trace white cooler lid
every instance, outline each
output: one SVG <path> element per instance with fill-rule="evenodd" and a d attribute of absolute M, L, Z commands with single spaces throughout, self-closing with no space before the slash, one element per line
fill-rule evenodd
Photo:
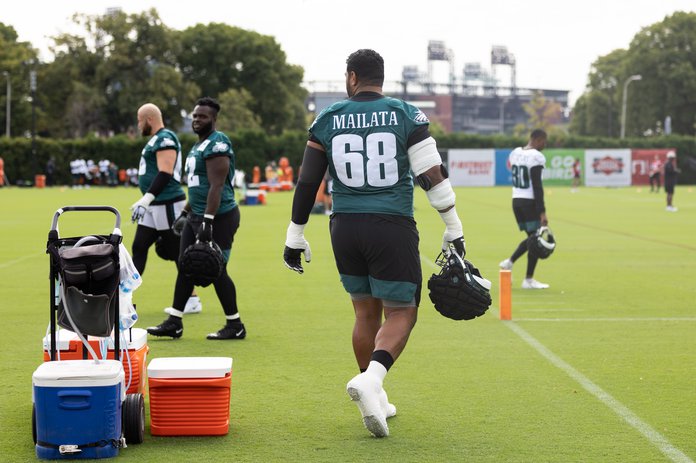
<path fill-rule="evenodd" d="M 51 361 L 42 363 L 35 371 L 32 377 L 33 385 L 45 387 L 73 387 L 96 386 L 112 386 L 124 382 L 124 370 L 120 361 L 110 360 L 102 360 L 97 363 L 92 360 L 66 360 L 64 361 Z M 122 389 L 122 395 L 126 391 Z"/>
<path fill-rule="evenodd" d="M 129 331 L 124 332 L 125 339 L 127 340 L 127 349 L 132 350 L 138 350 L 147 344 L 147 333 L 145 329 L 139 328 L 133 328 Z M 57 331 L 57 342 L 58 350 L 65 351 L 69 350 L 69 344 L 71 340 L 79 340 L 77 334 L 69 330 L 63 329 Z M 48 351 L 50 346 L 50 333 L 43 338 L 43 347 L 44 351 Z M 112 338 L 108 338 L 108 349 L 113 349 L 114 343 Z M 88 336 L 88 340 L 99 340 L 104 338 Z M 123 348 L 123 342 L 121 342 L 119 347 Z"/>
<path fill-rule="evenodd" d="M 148 377 L 155 378 L 206 378 L 223 377 L 230 373 L 232 368 L 232 358 L 226 357 L 169 357 L 165 358 L 156 358 L 150 361 L 148 367 Z"/>

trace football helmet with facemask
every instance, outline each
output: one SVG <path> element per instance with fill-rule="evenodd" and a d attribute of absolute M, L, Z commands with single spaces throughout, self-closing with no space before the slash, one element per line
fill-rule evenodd
<path fill-rule="evenodd" d="M 490 294 L 491 282 L 483 277 L 477 268 L 469 261 L 461 257 L 451 248 L 439 254 L 435 263 L 441 267 L 439 274 L 433 274 L 428 281 L 429 296 L 437 311 L 446 317 L 456 320 L 470 320 L 485 314 L 492 302 Z"/>
<path fill-rule="evenodd" d="M 185 249 L 180 258 L 179 263 L 179 271 L 183 273 L 185 277 L 197 286 L 206 287 L 217 280 L 224 271 L 225 263 L 224 257 L 221 250 L 217 244 L 213 241 L 203 242 L 197 241 Z"/>
<path fill-rule="evenodd" d="M 546 259 L 554 252 L 556 245 L 556 241 L 554 235 L 548 227 L 542 225 L 536 232 L 529 236 L 527 243 L 528 252 L 532 255 L 540 259 Z"/>

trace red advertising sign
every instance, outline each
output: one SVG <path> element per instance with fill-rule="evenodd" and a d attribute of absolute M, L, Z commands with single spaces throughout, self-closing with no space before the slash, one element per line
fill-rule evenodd
<path fill-rule="evenodd" d="M 677 150 L 671 149 L 633 149 L 631 155 L 631 165 L 632 185 L 648 185 L 651 171 L 658 169 L 660 172 L 660 179 L 662 184 L 662 175 L 661 171 L 666 161 L 668 152 Z"/>

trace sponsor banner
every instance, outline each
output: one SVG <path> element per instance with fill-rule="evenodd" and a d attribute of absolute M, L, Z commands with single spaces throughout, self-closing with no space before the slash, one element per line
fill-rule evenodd
<path fill-rule="evenodd" d="M 661 169 L 664 165 L 666 161 L 668 152 L 674 151 L 676 155 L 676 150 L 670 149 L 634 149 L 632 152 L 631 166 L 632 182 L 633 185 L 649 185 L 649 176 L 652 164 L 657 162 L 657 166 Z"/>
<path fill-rule="evenodd" d="M 631 182 L 631 149 L 589 149 L 585 151 L 585 184 L 588 186 L 630 186 Z"/>
<path fill-rule="evenodd" d="M 509 155 L 512 150 L 508 148 L 506 149 L 495 149 L 495 184 L 499 186 L 512 185 L 512 176 L 509 161 Z"/>
<path fill-rule="evenodd" d="M 453 186 L 493 186 L 495 183 L 495 174 L 494 149 L 450 149 L 448 152 L 448 168 L 450 181 Z"/>
<path fill-rule="evenodd" d="M 543 172 L 542 177 L 544 185 L 564 185 L 571 186 L 574 175 L 573 168 L 576 158 L 580 161 L 579 167 L 580 171 L 581 185 L 583 184 L 584 174 L 584 164 L 585 150 L 581 149 L 546 149 L 542 152 L 546 158 L 546 166 Z"/>

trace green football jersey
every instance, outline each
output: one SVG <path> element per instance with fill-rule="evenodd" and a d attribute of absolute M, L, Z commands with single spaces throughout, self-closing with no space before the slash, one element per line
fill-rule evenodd
<path fill-rule="evenodd" d="M 235 157 L 230 140 L 224 133 L 215 130 L 208 138 L 194 145 L 187 156 L 186 165 L 186 170 L 189 196 L 188 201 L 193 212 L 202 216 L 205 212 L 210 184 L 207 177 L 206 162 L 207 158 L 224 155 L 230 158 L 229 172 L 223 187 L 220 205 L 216 214 L 228 212 L 237 206 L 234 195 L 233 185 L 235 169 Z"/>
<path fill-rule="evenodd" d="M 143 194 L 148 191 L 154 179 L 159 172 L 157 165 L 157 151 L 172 150 L 176 151 L 176 160 L 172 177 L 163 191 L 158 194 L 152 204 L 166 203 L 179 199 L 185 199 L 185 193 L 180 183 L 181 179 L 182 157 L 180 143 L 175 133 L 163 127 L 154 135 L 149 140 L 141 152 L 138 174 L 138 184 L 140 189 Z"/>
<path fill-rule="evenodd" d="M 309 129 L 310 134 L 322 144 L 327 153 L 329 173 L 334 178 L 332 191 L 333 211 L 343 213 L 381 213 L 413 217 L 413 183 L 407 151 L 409 135 L 420 126 L 429 124 L 427 117 L 416 107 L 398 99 L 373 94 L 372 98 L 359 95 L 359 99 L 354 98 L 335 103 L 319 114 Z"/>

